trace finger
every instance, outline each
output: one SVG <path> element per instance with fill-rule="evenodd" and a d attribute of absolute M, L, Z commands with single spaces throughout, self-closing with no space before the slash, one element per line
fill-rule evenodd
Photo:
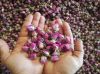
<path fill-rule="evenodd" d="M 20 51 L 22 47 L 26 42 L 28 38 L 28 35 L 27 26 L 31 24 L 33 19 L 33 15 L 31 14 L 29 14 L 25 19 L 24 23 L 21 30 L 19 37 L 16 43 L 16 45 L 14 51 Z"/>
<path fill-rule="evenodd" d="M 40 19 L 38 27 L 41 28 L 42 31 L 44 28 L 45 21 L 45 17 L 43 16 L 41 16 Z"/>
<path fill-rule="evenodd" d="M 81 57 L 82 59 L 84 55 L 83 44 L 82 40 L 78 39 L 74 42 L 75 44 L 75 48 L 74 49 L 76 50 L 73 51 L 73 55 L 76 56 L 81 59 Z"/>
<path fill-rule="evenodd" d="M 74 49 L 74 45 L 72 32 L 70 27 L 68 23 L 67 22 L 63 22 L 63 27 L 64 35 L 68 36 L 72 39 L 71 40 L 72 49 Z"/>
<path fill-rule="evenodd" d="M 58 22 L 60 29 L 60 33 L 63 34 L 62 22 L 60 18 L 56 19 L 57 23 Z"/>
<path fill-rule="evenodd" d="M 8 46 L 6 42 L 5 41 L 0 39 L 0 52 L 1 62 L 5 62 L 5 61 L 10 55 L 10 51 Z"/>
<path fill-rule="evenodd" d="M 44 26 L 44 31 L 46 32 L 48 27 L 46 23 Z"/>
<path fill-rule="evenodd" d="M 33 19 L 33 15 L 31 14 L 29 14 L 25 19 L 25 20 L 22 27 L 21 31 L 19 35 L 19 37 L 27 37 L 28 33 L 27 28 L 27 26 L 31 24 Z"/>
<path fill-rule="evenodd" d="M 33 24 L 36 28 L 38 26 L 41 15 L 39 12 L 36 12 L 33 17 L 32 25 Z"/>
<path fill-rule="evenodd" d="M 19 37 L 15 47 L 14 50 L 14 52 L 18 52 L 22 50 L 22 48 L 27 41 L 28 39 L 28 37 Z"/>

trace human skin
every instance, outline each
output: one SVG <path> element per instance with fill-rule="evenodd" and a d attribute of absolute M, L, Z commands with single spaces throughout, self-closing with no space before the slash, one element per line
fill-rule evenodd
<path fill-rule="evenodd" d="M 27 16 L 25 20 L 20 33 L 19 36 L 18 40 L 15 47 L 11 53 L 9 50 L 9 48 L 6 42 L 2 40 L 0 40 L 0 55 L 2 64 L 5 64 L 12 73 L 13 74 L 73 74 L 82 66 L 83 62 L 83 58 L 84 54 L 83 45 L 82 41 L 78 39 L 74 41 L 73 38 L 73 37 L 69 24 L 66 22 L 62 22 L 60 18 L 56 19 L 60 25 L 59 24 L 60 28 L 60 33 L 62 33 L 63 34 L 71 37 L 71 42 L 73 51 L 69 51 L 60 56 L 60 60 L 54 63 L 50 61 L 46 62 L 48 63 L 42 64 L 39 62 L 39 58 L 34 59 L 36 60 L 31 60 L 29 59 L 27 54 L 24 52 L 22 50 L 23 45 L 25 44 L 28 39 L 28 35 L 27 26 L 31 24 L 32 23 L 34 27 L 39 27 L 43 30 L 49 29 L 47 28 L 49 27 L 45 25 L 45 17 L 43 16 L 38 12 L 37 11 L 34 15 L 30 14 Z"/>

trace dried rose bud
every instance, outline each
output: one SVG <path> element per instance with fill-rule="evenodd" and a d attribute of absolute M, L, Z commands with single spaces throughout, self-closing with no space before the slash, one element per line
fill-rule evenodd
<path fill-rule="evenodd" d="M 57 44 L 53 44 L 54 49 L 58 49 L 59 47 L 59 45 Z"/>
<path fill-rule="evenodd" d="M 59 33 L 58 38 L 59 38 L 63 39 L 64 37 L 64 35 L 60 34 Z"/>
<path fill-rule="evenodd" d="M 32 25 L 28 25 L 27 27 L 28 31 L 34 31 L 35 29 L 36 28 Z"/>
<path fill-rule="evenodd" d="M 69 51 L 71 47 L 70 44 L 64 44 L 62 45 L 61 46 L 61 51 L 64 52 Z"/>
<path fill-rule="evenodd" d="M 59 41 L 57 41 L 56 44 L 59 44 L 57 45 L 61 46 L 61 42 Z"/>
<path fill-rule="evenodd" d="M 47 57 L 45 56 L 41 56 L 40 61 L 43 65 L 44 64 L 47 62 Z"/>
<path fill-rule="evenodd" d="M 36 46 L 35 48 L 30 48 L 30 51 L 33 52 L 39 52 L 39 50 Z"/>
<path fill-rule="evenodd" d="M 38 56 L 37 55 L 36 53 L 31 53 L 30 55 L 29 53 L 29 58 L 33 60 L 34 59 Z"/>
<path fill-rule="evenodd" d="M 52 56 L 59 56 L 60 54 L 60 52 L 54 51 L 56 52 L 52 53 Z"/>
<path fill-rule="evenodd" d="M 58 37 L 58 33 L 54 33 L 52 36 L 53 39 L 57 39 Z"/>
<path fill-rule="evenodd" d="M 44 38 L 48 39 L 49 36 L 46 32 L 44 35 Z"/>
<path fill-rule="evenodd" d="M 46 33 L 42 30 L 37 32 L 39 33 L 38 34 L 42 36 Z"/>
<path fill-rule="evenodd" d="M 47 39 L 45 39 L 45 43 L 49 45 L 52 45 L 53 43 L 53 42 Z"/>
<path fill-rule="evenodd" d="M 59 57 L 55 55 L 53 56 L 51 56 L 51 61 L 55 62 L 59 60 Z"/>
<path fill-rule="evenodd" d="M 27 52 L 29 48 L 28 46 L 24 46 L 22 47 L 23 51 Z"/>
<path fill-rule="evenodd" d="M 51 47 L 52 46 L 47 46 L 46 48 L 48 51 Z"/>
<path fill-rule="evenodd" d="M 44 40 L 45 39 L 40 36 L 37 37 L 38 42 L 43 42 Z"/>
<path fill-rule="evenodd" d="M 33 50 L 36 49 L 36 44 L 35 43 L 31 43 L 30 49 L 31 47 Z"/>
<path fill-rule="evenodd" d="M 49 51 L 44 50 L 43 52 L 45 56 L 50 56 Z"/>
<path fill-rule="evenodd" d="M 38 35 L 36 31 L 33 31 L 32 34 L 33 37 Z"/>
<path fill-rule="evenodd" d="M 49 42 L 56 43 L 56 40 L 52 39 L 53 40 L 49 40 L 51 41 Z"/>

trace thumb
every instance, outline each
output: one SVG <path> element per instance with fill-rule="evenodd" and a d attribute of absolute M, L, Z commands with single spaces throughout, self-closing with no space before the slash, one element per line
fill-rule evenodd
<path fill-rule="evenodd" d="M 83 44 L 82 40 L 78 39 L 77 40 L 76 39 L 74 43 L 75 43 L 73 54 L 73 56 L 77 59 L 77 63 L 78 61 L 80 65 L 81 64 L 82 66 L 83 62 L 84 51 L 83 48 Z"/>
<path fill-rule="evenodd" d="M 5 62 L 5 61 L 8 57 L 10 54 L 9 48 L 7 44 L 4 40 L 0 39 L 0 56 L 1 62 Z"/>

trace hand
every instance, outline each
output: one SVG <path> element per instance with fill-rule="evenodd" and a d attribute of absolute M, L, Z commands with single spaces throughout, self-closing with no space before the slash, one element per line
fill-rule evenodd
<path fill-rule="evenodd" d="M 13 51 L 11 52 L 10 53 L 9 48 L 6 42 L 2 40 L 0 40 L 0 50 L 1 62 L 5 64 L 12 73 L 13 74 L 42 74 L 43 69 L 43 65 L 39 62 L 39 58 L 38 58 L 35 60 L 31 60 L 27 58 L 27 54 L 22 51 L 22 47 L 26 42 L 28 39 L 28 33 L 26 28 L 28 24 L 29 26 L 31 23 L 34 24 L 35 27 L 39 26 L 42 30 L 43 29 L 45 21 L 45 18 L 43 16 L 42 17 L 40 13 L 36 12 L 34 16 L 34 18 L 31 14 L 27 16 L 22 27 L 17 43 Z"/>
<path fill-rule="evenodd" d="M 50 61 L 47 62 L 44 67 L 44 74 L 72 74 L 76 73 L 77 70 L 82 66 L 83 62 L 83 56 L 84 54 L 83 45 L 82 41 L 78 39 L 74 41 L 73 42 L 73 37 L 69 24 L 66 22 L 64 22 L 62 23 L 61 19 L 57 19 L 57 20 L 60 25 L 60 32 L 63 34 L 71 37 L 71 40 L 72 48 L 75 50 L 67 52 L 60 56 L 60 60 L 54 63 Z"/>

